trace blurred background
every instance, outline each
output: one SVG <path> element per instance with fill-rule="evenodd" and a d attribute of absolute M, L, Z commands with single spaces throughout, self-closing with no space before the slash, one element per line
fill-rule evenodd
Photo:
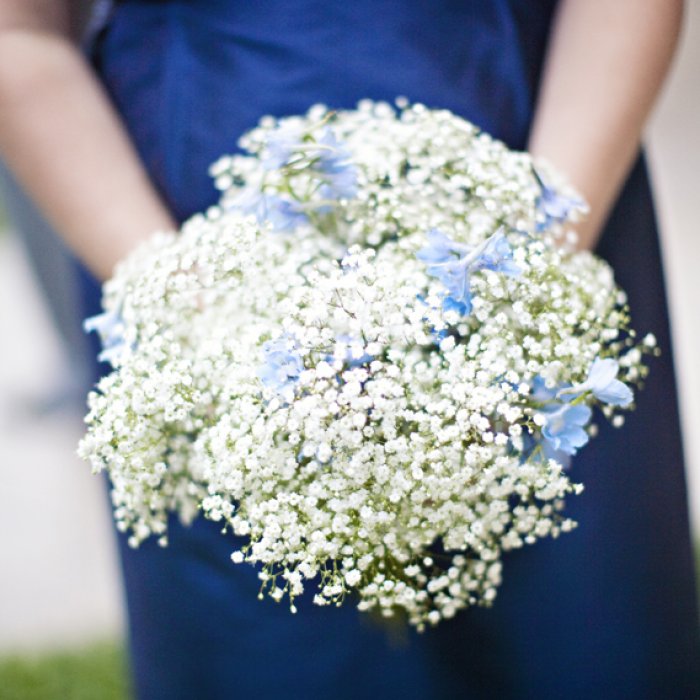
<path fill-rule="evenodd" d="M 74 292 L 60 246 L 18 235 L 12 228 L 10 215 L 14 200 L 9 196 L 3 209 L 0 202 L 0 470 L 0 537 L 2 556 L 0 567 L 0 698 L 126 698 L 121 640 L 123 632 L 122 602 L 105 485 L 74 454 L 82 429 L 84 378 L 80 375 L 81 355 L 88 351 L 70 309 Z M 687 458 L 689 489 L 696 540 L 700 540 L 700 367 L 696 352 L 700 342 L 700 274 L 700 238 L 696 216 L 700 155 L 700 3 L 689 2 L 681 47 L 673 71 L 648 128 L 647 141 L 663 237 L 664 261 L 668 281 Z"/>

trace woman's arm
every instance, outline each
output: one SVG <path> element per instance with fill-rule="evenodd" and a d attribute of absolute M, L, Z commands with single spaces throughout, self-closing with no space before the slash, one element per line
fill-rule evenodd
<path fill-rule="evenodd" d="M 590 249 L 594 247 L 603 224 L 638 151 L 642 131 L 647 117 L 669 67 L 678 38 L 683 8 L 683 0 L 562 0 L 554 22 L 528 149 L 535 155 L 543 157 L 564 172 L 592 206 L 590 216 L 578 226 L 579 246 Z"/>
<path fill-rule="evenodd" d="M 0 155 L 69 245 L 97 276 L 104 279 L 109 276 L 115 263 L 152 231 L 173 228 L 174 222 L 155 191 L 120 121 L 103 89 L 79 50 L 70 39 L 73 4 L 67 0 L 4 0 L 0 6 Z"/>

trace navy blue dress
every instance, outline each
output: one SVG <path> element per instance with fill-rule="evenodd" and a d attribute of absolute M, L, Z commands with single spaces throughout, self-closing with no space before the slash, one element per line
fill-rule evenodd
<path fill-rule="evenodd" d="M 700 699 L 700 648 L 677 406 L 658 242 L 644 164 L 638 161 L 601 240 L 599 252 L 611 262 L 629 295 L 638 329 L 655 332 L 663 351 L 623 431 L 602 426 L 601 432 L 574 462 L 571 476 L 586 483 L 586 493 L 570 502 L 570 513 L 581 522 L 575 533 L 506 555 L 504 583 L 492 610 L 472 609 L 422 635 L 381 624 L 351 607 L 323 610 L 303 601 L 296 616 L 270 600 L 258 601 L 255 570 L 230 564 L 231 544 L 213 524 L 201 521 L 186 529 L 173 522 L 170 547 L 161 550 L 150 541 L 134 552 L 120 542 L 128 604 L 133 667 L 138 697 L 150 700 L 242 698 L 470 698 L 529 699 L 591 698 Z M 318 101 L 336 108 L 352 108 L 360 98 L 393 100 L 398 95 L 457 112 L 517 149 L 525 146 L 554 4 L 552 0 L 255 0 L 130 0 L 120 3 L 97 49 L 97 67 L 153 179 L 180 221 L 217 200 L 206 167 L 220 155 L 234 151 L 237 138 L 264 114 L 299 114 Z M 94 288 L 86 297 L 94 308 L 100 296 Z"/>

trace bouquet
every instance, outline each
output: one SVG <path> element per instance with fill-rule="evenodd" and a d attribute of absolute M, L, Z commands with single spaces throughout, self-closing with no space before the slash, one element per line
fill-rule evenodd
<path fill-rule="evenodd" d="M 566 228 L 586 207 L 549 167 L 507 147 L 451 112 L 398 102 L 396 107 L 364 100 L 355 111 L 332 112 L 316 105 L 305 115 L 276 120 L 267 116 L 239 141 L 243 154 L 222 158 L 210 170 L 221 193 L 219 204 L 185 223 L 180 234 L 158 234 L 122 262 L 104 289 L 104 313 L 85 324 L 102 335 L 104 358 L 115 367 L 89 396 L 88 432 L 78 449 L 95 470 L 109 473 L 116 522 L 134 547 L 151 535 L 167 545 L 167 518 L 173 510 L 187 523 L 200 513 L 234 535 L 232 561 L 258 565 L 262 594 L 294 602 L 309 587 L 317 605 L 341 604 L 350 595 L 362 610 L 376 609 L 388 617 L 401 610 L 418 630 L 455 615 L 461 608 L 493 602 L 502 574 L 502 552 L 571 530 L 575 525 L 564 513 L 564 497 L 582 491 L 567 475 L 568 460 L 592 437 L 594 409 L 619 426 L 646 371 L 644 356 L 655 351 L 653 335 L 638 341 L 610 266 L 590 253 L 574 251 Z"/>

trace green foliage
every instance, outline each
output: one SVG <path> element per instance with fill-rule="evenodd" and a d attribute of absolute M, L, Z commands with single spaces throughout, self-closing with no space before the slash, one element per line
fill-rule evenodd
<path fill-rule="evenodd" d="M 0 700 L 125 700 L 129 699 L 125 652 L 120 644 L 103 642 L 73 651 L 63 651 L 37 656 L 24 655 L 0 658 Z"/>

